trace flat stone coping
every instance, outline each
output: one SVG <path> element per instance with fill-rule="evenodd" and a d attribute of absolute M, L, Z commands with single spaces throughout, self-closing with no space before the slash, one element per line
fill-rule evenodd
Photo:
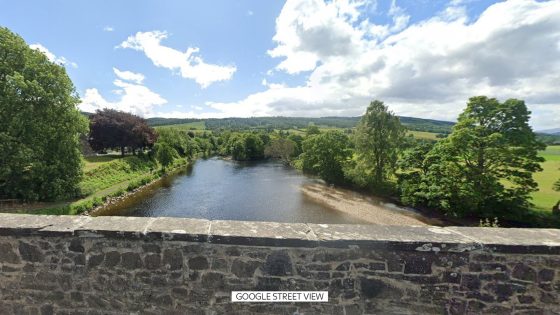
<path fill-rule="evenodd" d="M 126 217 L 106 216 L 100 217 L 44 215 L 0 214 L 0 236 L 39 236 L 43 237 L 72 236 L 91 238 L 114 238 L 156 240 L 181 241 L 234 245 L 288 247 L 332 247 L 347 248 L 351 247 L 408 250 L 431 252 L 465 252 L 480 250 L 503 253 L 521 253 L 560 254 L 560 229 L 540 229 L 410 226 L 362 225 L 344 224 L 318 224 L 212 220 L 160 217 Z"/>

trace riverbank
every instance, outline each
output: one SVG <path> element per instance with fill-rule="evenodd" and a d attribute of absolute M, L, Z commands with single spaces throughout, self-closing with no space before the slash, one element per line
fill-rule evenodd
<path fill-rule="evenodd" d="M 384 201 L 380 198 L 365 196 L 353 191 L 341 188 L 330 187 L 319 184 L 312 184 L 301 187 L 301 191 L 306 197 L 323 204 L 333 209 L 365 221 L 371 224 L 388 225 L 444 225 L 443 222 L 437 219 L 426 218 L 410 209 L 405 209 Z"/>
<path fill-rule="evenodd" d="M 48 215 L 75 215 L 87 213 L 94 209 L 97 209 L 116 202 L 143 189 L 152 185 L 157 182 L 163 177 L 180 171 L 191 165 L 193 161 L 181 158 L 177 158 L 173 163 L 165 172 L 155 169 L 147 169 L 144 173 L 138 172 L 127 172 L 131 177 L 122 176 L 122 181 L 114 181 L 115 174 L 104 174 L 113 179 L 113 182 L 108 185 L 101 186 L 97 186 L 98 190 L 93 190 L 86 196 L 80 199 L 50 203 L 43 203 L 29 204 L 24 207 L 11 209 L 2 209 L 2 212 Z M 94 173 L 103 167 L 92 169 L 88 172 Z M 114 170 L 119 173 L 123 171 L 120 167 L 115 167 Z M 92 180 L 86 178 L 84 182 Z"/>

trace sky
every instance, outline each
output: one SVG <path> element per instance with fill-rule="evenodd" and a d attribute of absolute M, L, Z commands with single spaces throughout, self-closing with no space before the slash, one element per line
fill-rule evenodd
<path fill-rule="evenodd" d="M 531 123 L 536 130 L 560 127 L 560 1 L 509 0 L 505 1 L 463 0 L 360 0 L 356 1 L 288 0 L 137 1 L 0 0 L 0 24 L 20 35 L 32 47 L 45 53 L 49 59 L 65 67 L 81 99 L 79 109 L 90 112 L 104 108 L 123 110 L 145 117 L 207 118 L 215 117 L 287 116 L 310 117 L 362 115 L 371 100 L 380 99 L 398 115 L 454 121 L 472 95 L 485 95 L 503 100 L 513 98 L 524 99 L 532 112 Z"/>

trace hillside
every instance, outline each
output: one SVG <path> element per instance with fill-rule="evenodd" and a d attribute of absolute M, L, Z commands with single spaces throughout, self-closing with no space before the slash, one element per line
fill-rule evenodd
<path fill-rule="evenodd" d="M 206 129 L 234 129 L 238 130 L 245 129 L 296 129 L 305 128 L 311 123 L 319 126 L 341 128 L 351 128 L 355 127 L 361 117 L 326 117 L 316 118 L 294 117 L 279 117 L 259 117 L 243 118 L 203 119 L 150 118 L 147 119 L 149 125 L 156 126 L 186 124 L 203 121 L 205 125 Z M 402 116 L 404 117 L 400 117 L 402 123 L 410 130 L 437 133 L 449 133 L 454 123 L 451 122 Z"/>

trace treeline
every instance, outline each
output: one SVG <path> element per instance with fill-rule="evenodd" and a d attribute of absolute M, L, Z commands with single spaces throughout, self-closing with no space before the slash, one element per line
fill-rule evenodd
<path fill-rule="evenodd" d="M 306 172 L 316 174 L 331 183 L 348 185 L 398 195 L 402 202 L 409 205 L 436 209 L 451 217 L 489 218 L 510 219 L 519 218 L 531 208 L 530 193 L 537 190 L 538 186 L 533 177 L 534 173 L 542 170 L 540 164 L 544 160 L 536 154 L 545 147 L 537 138 L 528 123 L 530 113 L 522 100 L 511 99 L 502 103 L 492 98 L 482 96 L 471 98 L 448 137 L 438 141 L 420 140 L 405 136 L 405 128 L 398 118 L 380 101 L 372 102 L 358 124 L 354 133 L 349 135 L 339 131 L 328 131 L 306 137 L 302 144 L 302 154 L 294 161 L 294 165 Z"/>

